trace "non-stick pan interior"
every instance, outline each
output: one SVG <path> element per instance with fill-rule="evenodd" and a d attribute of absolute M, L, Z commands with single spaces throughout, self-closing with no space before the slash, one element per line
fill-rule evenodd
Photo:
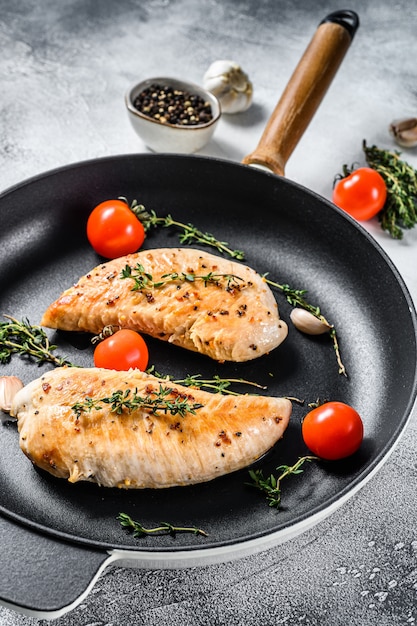
<path fill-rule="evenodd" d="M 14 188 L 0 197 L 0 312 L 37 325 L 47 304 L 101 261 L 86 242 L 85 226 L 88 213 L 100 201 L 121 196 L 138 201 L 161 216 L 169 213 L 178 221 L 190 223 L 245 253 L 245 262 L 274 281 L 308 291 L 307 296 L 336 327 L 348 377 L 340 375 L 329 337 L 306 337 L 293 328 L 289 319 L 290 307 L 279 290 L 275 291 L 281 315 L 290 324 L 289 336 L 281 346 L 265 357 L 243 364 L 218 363 L 157 340 L 149 339 L 150 361 L 157 371 L 179 379 L 188 374 L 241 378 L 268 386 L 264 393 L 296 397 L 305 403 L 294 403 L 292 421 L 282 441 L 256 465 L 268 472 L 283 464 L 291 464 L 307 452 L 299 431 L 309 403 L 321 399 L 345 401 L 355 407 L 364 419 L 365 437 L 361 450 L 347 461 L 308 464 L 302 474 L 288 478 L 283 487 L 281 511 L 269 508 L 261 494 L 246 484 L 249 478 L 246 470 L 197 486 L 154 491 L 130 491 L 107 489 L 84 483 L 72 485 L 35 469 L 19 449 L 16 425 L 8 422 L 0 427 L 0 507 L 5 515 L 21 523 L 60 537 L 98 547 L 138 549 L 145 551 L 173 551 L 231 545 L 273 533 L 286 533 L 315 514 L 325 512 L 359 486 L 386 457 L 407 422 L 416 392 L 416 321 L 412 303 L 398 273 L 367 233 L 327 201 L 291 182 L 244 166 L 214 159 L 168 155 L 137 155 L 100 159 L 56 170 Z M 150 527 L 163 520 L 176 524 L 197 526 L 209 533 L 207 538 L 190 534 L 133 538 L 115 519 L 123 511 Z M 58 352 L 80 366 L 92 366 L 92 349 L 87 337 L 50 332 L 51 341 L 58 345 Z M 1 368 L 2 374 L 15 374 L 27 383 L 49 368 L 17 356 Z M 149 233 L 145 247 L 180 246 L 179 230 L 160 228 Z M 237 387 L 238 391 L 253 392 L 253 388 Z"/>

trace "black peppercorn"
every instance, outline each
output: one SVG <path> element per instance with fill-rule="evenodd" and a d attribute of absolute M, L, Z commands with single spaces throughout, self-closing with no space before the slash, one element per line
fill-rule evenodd
<path fill-rule="evenodd" d="M 168 124 L 182 126 L 189 126 L 202 125 L 211 121 L 213 117 L 211 105 L 200 96 L 180 89 L 176 89 L 167 85 L 152 84 L 141 92 L 135 99 L 133 103 L 134 107 L 145 116 L 152 118 L 163 124 Z"/>

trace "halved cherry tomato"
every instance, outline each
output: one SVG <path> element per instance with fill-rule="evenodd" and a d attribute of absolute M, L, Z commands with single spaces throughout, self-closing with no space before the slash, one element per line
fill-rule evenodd
<path fill-rule="evenodd" d="M 148 365 L 149 355 L 147 346 L 142 336 L 130 329 L 121 329 L 98 344 L 94 351 L 94 362 L 95 366 L 107 369 L 112 369 L 120 371 L 124 371 L 133 368 L 144 371 Z"/>
<path fill-rule="evenodd" d="M 100 255 L 109 259 L 113 259 L 131 253 L 136 252 L 143 244 L 145 237 L 145 233 L 143 225 L 123 200 L 109 200 L 101 203 L 94 208 L 89 217 L 87 223 L 87 237 L 94 250 Z"/>
<path fill-rule="evenodd" d="M 360 221 L 365 221 L 371 219 L 383 208 L 386 201 L 387 191 L 385 182 L 381 175 L 374 169 L 367 167 L 362 167 L 354 171 L 348 176 L 338 181 L 334 187 L 332 200 L 335 204 L 356 219 Z"/>
<path fill-rule="evenodd" d="M 362 442 L 364 431 L 362 419 L 356 410 L 343 402 L 327 402 L 314 409 L 307 414 L 302 423 L 302 436 L 307 447 L 317 456 L 326 460 L 338 460 L 349 456 L 358 450 Z"/>

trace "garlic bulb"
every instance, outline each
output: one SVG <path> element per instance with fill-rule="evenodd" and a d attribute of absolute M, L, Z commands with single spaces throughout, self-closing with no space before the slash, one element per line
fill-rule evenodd
<path fill-rule="evenodd" d="M 318 335 L 326 333 L 331 329 L 330 325 L 318 318 L 310 312 L 304 309 L 299 308 L 295 308 L 291 311 L 290 318 L 295 327 L 306 334 L 313 335 Z"/>
<path fill-rule="evenodd" d="M 0 409 L 8 414 L 10 412 L 12 404 L 14 397 L 19 390 L 23 388 L 23 383 L 18 377 L 14 376 L 0 376 Z"/>
<path fill-rule="evenodd" d="M 413 147 L 417 145 L 417 118 L 408 118 L 406 119 L 393 121 L 390 125 L 389 130 L 398 144 L 403 147 Z"/>
<path fill-rule="evenodd" d="M 247 110 L 252 103 L 253 87 L 248 77 L 238 64 L 233 61 L 227 60 L 219 60 L 212 63 L 204 75 L 204 88 L 212 93 L 217 97 L 220 103 L 222 112 L 227 113 L 232 113 L 241 112 Z"/>

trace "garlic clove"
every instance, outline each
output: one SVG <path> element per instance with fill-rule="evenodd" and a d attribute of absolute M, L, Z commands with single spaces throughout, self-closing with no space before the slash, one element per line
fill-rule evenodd
<path fill-rule="evenodd" d="M 246 96 L 244 95 L 237 94 L 237 92 L 228 90 L 227 92 L 222 95 L 219 99 L 222 112 L 230 114 L 246 111 L 249 106 L 248 101 Z"/>
<path fill-rule="evenodd" d="M 313 335 L 320 335 L 329 331 L 332 327 L 327 323 L 318 318 L 310 312 L 304 309 L 299 308 L 295 308 L 291 311 L 290 318 L 295 327 L 300 331 L 306 334 Z"/>
<path fill-rule="evenodd" d="M 231 68 L 239 68 L 238 64 L 231 60 L 221 59 L 222 60 L 217 60 L 212 63 L 206 72 L 205 76 L 210 76 L 215 77 L 223 75 L 227 75 Z"/>
<path fill-rule="evenodd" d="M 403 147 L 412 147 L 417 146 L 417 118 L 408 118 L 406 119 L 398 120 L 394 120 L 390 125 L 389 129 L 390 133 L 398 144 Z"/>
<path fill-rule="evenodd" d="M 253 86 L 247 75 L 238 64 L 230 60 L 219 60 L 212 63 L 204 75 L 203 81 L 205 89 L 214 94 L 220 102 L 222 112 L 229 113 L 243 112 L 249 108 L 252 102 L 253 90 Z"/>
<path fill-rule="evenodd" d="M 0 409 L 4 412 L 8 413 L 10 412 L 13 400 L 17 392 L 24 387 L 22 381 L 18 377 L 14 376 L 0 376 Z"/>

